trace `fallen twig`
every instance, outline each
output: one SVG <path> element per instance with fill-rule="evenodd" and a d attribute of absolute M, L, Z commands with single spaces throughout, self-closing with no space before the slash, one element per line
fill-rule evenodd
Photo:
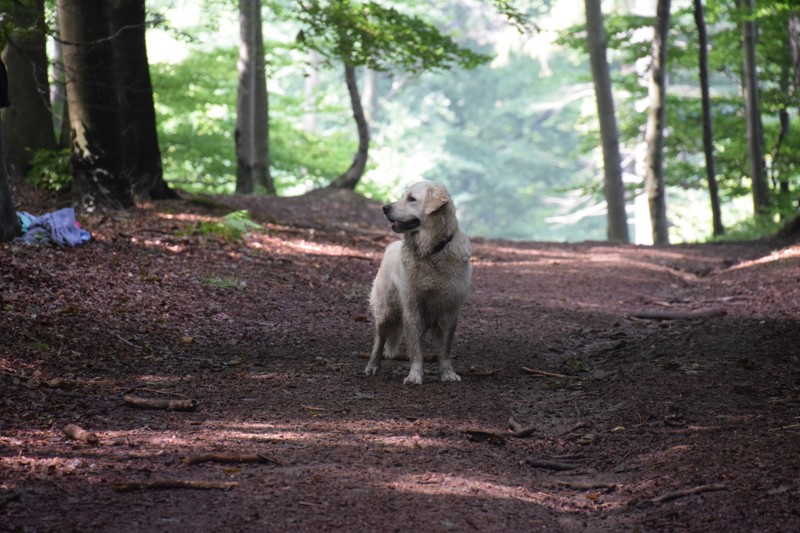
<path fill-rule="evenodd" d="M 680 498 L 705 492 L 727 490 L 727 486 L 722 484 L 710 484 L 708 485 L 703 485 L 687 489 L 684 489 L 668 493 L 658 497 L 646 500 L 642 500 L 638 505 L 643 505 L 660 504 L 675 500 Z"/>
<path fill-rule="evenodd" d="M 684 312 L 664 310 L 644 310 L 632 312 L 627 316 L 634 318 L 648 320 L 689 320 L 711 318 L 725 316 L 728 311 L 721 309 L 711 309 L 707 310 L 689 311 Z"/>
<path fill-rule="evenodd" d="M 524 438 L 528 437 L 534 433 L 536 429 L 535 426 L 523 426 L 517 421 L 512 417 L 509 418 L 508 423 L 509 426 L 512 431 L 510 434 L 511 437 L 520 438 Z"/>
<path fill-rule="evenodd" d="M 75 424 L 69 424 L 62 429 L 62 431 L 67 437 L 90 444 L 98 444 L 99 442 L 97 435 L 91 432 L 87 431 Z"/>
<path fill-rule="evenodd" d="M 117 491 L 124 492 L 139 490 L 166 489 L 229 489 L 238 486 L 238 482 L 214 482 L 187 480 L 156 480 L 158 481 L 119 483 L 112 484 L 112 488 Z"/>
<path fill-rule="evenodd" d="M 183 458 L 183 463 L 189 465 L 198 464 L 206 462 L 231 463 L 269 463 L 282 464 L 278 461 L 261 454 L 246 454 L 224 453 L 209 453 L 196 456 Z"/>
<path fill-rule="evenodd" d="M 131 394 L 127 394 L 123 396 L 123 400 L 127 403 L 138 408 L 167 410 L 186 411 L 191 411 L 195 410 L 198 404 L 197 400 L 193 399 L 158 399 L 144 398 Z"/>
<path fill-rule="evenodd" d="M 528 374 L 533 375 L 539 377 L 543 377 L 562 378 L 560 379 L 568 378 L 569 376 L 562 374 L 545 371 L 543 370 L 526 367 L 522 367 L 522 371 Z"/>
<path fill-rule="evenodd" d="M 479 370 L 473 365 L 472 365 L 460 373 L 464 374 L 479 377 L 489 377 L 497 375 L 504 371 L 505 367 L 489 370 Z"/>
<path fill-rule="evenodd" d="M 573 470 L 578 467 L 575 465 L 548 460 L 540 459 L 527 459 L 526 462 L 533 467 L 546 469 L 560 471 L 564 471 Z"/>
<path fill-rule="evenodd" d="M 577 482 L 562 480 L 556 480 L 556 484 L 578 490 L 589 490 L 598 489 L 615 490 L 617 486 L 615 483 L 599 482 Z"/>

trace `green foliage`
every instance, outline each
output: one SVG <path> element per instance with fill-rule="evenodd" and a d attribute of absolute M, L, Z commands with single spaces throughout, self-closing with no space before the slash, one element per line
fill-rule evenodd
<path fill-rule="evenodd" d="M 348 0 L 314 0 L 302 5 L 297 18 L 304 25 L 297 38 L 299 46 L 317 50 L 330 60 L 340 60 L 351 66 L 365 66 L 378 71 L 387 71 L 397 68 L 416 73 L 429 70 L 446 69 L 456 65 L 469 69 L 488 61 L 490 57 L 459 46 L 451 37 L 444 35 L 433 25 L 416 16 L 406 14 L 390 7 L 384 7 L 375 2 L 359 2 Z"/>
<path fill-rule="evenodd" d="M 151 68 L 165 180 L 172 185 L 192 192 L 229 193 L 234 192 L 236 166 L 234 141 L 237 80 L 230 74 L 236 70 L 237 51 L 234 47 L 207 51 L 195 50 L 180 64 L 153 64 Z M 288 90 L 270 94 L 270 145 L 271 167 L 278 192 L 309 188 L 326 183 L 337 175 L 336 170 L 348 165 L 354 144 L 350 134 L 337 130 L 316 135 L 304 133 L 299 127 L 303 110 L 300 98 L 290 95 L 302 93 L 302 87 L 291 86 Z M 273 43 L 270 54 L 274 80 L 281 80 L 279 69 L 291 58 L 277 59 L 283 56 Z M 342 114 L 342 107 L 320 106 L 319 115 Z"/>
<path fill-rule="evenodd" d="M 71 185 L 72 179 L 70 161 L 70 152 L 68 148 L 61 150 L 37 150 L 31 162 L 32 167 L 27 176 L 28 181 L 36 187 L 43 190 L 52 191 L 59 191 L 67 189 Z"/>
<path fill-rule="evenodd" d="M 200 222 L 194 230 L 194 233 L 205 236 L 211 235 L 215 235 L 227 241 L 233 242 L 241 240 L 244 236 L 251 231 L 258 231 L 263 229 L 261 225 L 251 220 L 248 211 L 244 210 L 240 210 L 225 215 L 220 222 Z"/>

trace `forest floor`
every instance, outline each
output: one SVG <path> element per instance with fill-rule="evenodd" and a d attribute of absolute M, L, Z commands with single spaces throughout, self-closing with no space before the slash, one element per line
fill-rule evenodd
<path fill-rule="evenodd" d="M 185 200 L 141 204 L 132 211 L 82 219 L 95 240 L 75 249 L 1 244 L 0 260 L 0 530 L 21 531 L 637 531 L 799 531 L 800 522 L 800 242 L 790 240 L 660 247 L 506 242 L 473 239 L 474 284 L 459 325 L 453 354 L 462 382 L 440 383 L 430 362 L 422 386 L 402 386 L 407 362 L 387 361 L 377 377 L 362 374 L 373 337 L 366 299 L 385 245 L 394 239 L 376 203 L 340 191 L 296 198 L 224 197 L 206 204 Z M 247 209 L 264 228 L 233 242 L 200 230 L 233 209 Z M 122 399 L 126 394 L 149 400 L 193 400 L 188 410 L 141 409 Z M 95 435 L 84 440 L 69 438 L 63 431 L 71 423 Z"/>

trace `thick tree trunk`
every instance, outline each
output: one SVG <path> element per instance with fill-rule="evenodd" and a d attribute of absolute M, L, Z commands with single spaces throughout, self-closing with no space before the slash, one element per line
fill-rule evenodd
<path fill-rule="evenodd" d="M 666 211 L 666 193 L 663 163 L 664 129 L 666 98 L 666 74 L 669 23 L 670 19 L 670 0 L 658 0 L 656 22 L 652 47 L 651 75 L 648 94 L 650 103 L 645 135 L 647 145 L 645 186 L 648 198 L 654 245 L 669 245 L 668 226 Z"/>
<path fill-rule="evenodd" d="M 328 187 L 354 190 L 363 175 L 368 160 L 369 138 L 369 129 L 362 105 L 357 83 L 355 68 L 345 64 L 345 78 L 351 102 L 353 112 L 353 116 L 356 123 L 358 134 L 358 148 L 351 165 L 348 170 L 330 183 Z"/>
<path fill-rule="evenodd" d="M 6 241 L 11 239 L 18 235 L 19 231 L 19 224 L 10 190 L 9 181 L 9 176 L 7 170 L 3 136 L 2 119 L 0 119 L 0 241 Z M 0 109 L 8 108 L 9 104 L 8 85 L 8 78 L 5 65 L 0 57 Z"/>
<path fill-rule="evenodd" d="M 619 139 L 614 106 L 613 96 L 606 55 L 607 45 L 600 2 L 596 0 L 585 0 L 588 45 L 597 103 L 604 162 L 604 192 L 608 208 L 607 219 L 607 236 L 611 242 L 629 243 L 629 238 L 619 144 Z"/>
<path fill-rule="evenodd" d="M 38 149 L 55 150 L 56 144 L 49 98 L 49 87 L 47 74 L 48 60 L 46 52 L 46 38 L 44 30 L 44 0 L 35 0 L 22 7 L 18 7 L 12 11 L 12 27 L 17 28 L 10 36 L 2 55 L 8 71 L 10 99 L 14 102 L 14 106 L 3 110 L 8 170 L 12 175 L 22 177 L 30 170 L 32 158 Z"/>
<path fill-rule="evenodd" d="M 724 234 L 724 226 L 722 220 L 718 185 L 716 177 L 713 141 L 713 129 L 709 86 L 708 63 L 708 45 L 703 0 L 694 0 L 694 16 L 698 31 L 699 49 L 699 76 L 701 93 L 703 132 L 703 140 L 707 177 L 712 213 L 713 236 L 720 236 Z"/>
<path fill-rule="evenodd" d="M 260 0 L 239 0 L 240 17 L 239 80 L 237 103 L 237 122 L 235 135 L 237 159 L 237 175 L 236 192 L 246 194 L 254 192 L 256 183 L 261 185 L 268 194 L 275 194 L 275 188 L 270 174 L 269 161 L 269 122 L 262 23 Z"/>
<path fill-rule="evenodd" d="M 122 175 L 128 178 L 136 193 L 154 199 L 177 198 L 177 194 L 164 182 L 162 163 L 157 134 L 153 96 L 145 38 L 145 0 L 111 0 L 110 5 L 111 32 L 115 54 L 117 88 L 120 118 L 122 128 L 123 158 Z"/>
<path fill-rule="evenodd" d="M 745 18 L 742 22 L 743 46 L 743 83 L 748 147 L 751 175 L 754 213 L 763 213 L 770 203 L 770 195 L 768 186 L 764 156 L 764 148 L 763 129 L 760 108 L 760 101 L 755 49 L 757 37 L 756 22 L 750 19 L 754 12 L 754 0 L 739 0 L 739 4 L 745 14 Z"/>
<path fill-rule="evenodd" d="M 109 16 L 107 0 L 58 0 L 60 34 L 63 48 L 71 131 L 71 158 L 74 202 L 81 209 L 90 212 L 100 209 L 117 209 L 133 207 L 134 203 L 130 184 L 122 174 L 121 139 L 112 44 L 109 34 Z"/>

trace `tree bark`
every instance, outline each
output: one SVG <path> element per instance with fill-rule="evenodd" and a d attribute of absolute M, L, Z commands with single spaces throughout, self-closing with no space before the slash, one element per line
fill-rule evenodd
<path fill-rule="evenodd" d="M 764 156 L 764 146 L 763 129 L 760 108 L 760 101 L 755 49 L 757 36 L 756 23 L 751 18 L 754 12 L 754 0 L 738 0 L 744 14 L 742 22 L 743 48 L 743 87 L 747 132 L 748 152 L 749 156 L 754 210 L 756 214 L 764 212 L 770 203 L 770 195 L 768 186 Z"/>
<path fill-rule="evenodd" d="M 794 88 L 798 106 L 800 106 L 800 13 L 793 12 L 789 15 L 788 24 L 789 44 L 792 63 Z"/>
<path fill-rule="evenodd" d="M 333 188 L 354 190 L 363 175 L 368 160 L 369 138 L 369 128 L 362 104 L 358 88 L 355 67 L 345 64 L 345 78 L 351 102 L 354 119 L 356 123 L 358 134 L 358 148 L 352 164 L 346 172 L 338 177 L 328 185 Z"/>
<path fill-rule="evenodd" d="M 2 55 L 9 74 L 9 97 L 15 104 L 2 112 L 5 131 L 8 170 L 12 176 L 23 177 L 30 171 L 32 158 L 38 150 L 56 150 L 56 144 L 49 98 L 48 67 L 48 60 L 46 52 L 46 36 L 44 30 L 44 0 L 34 0 L 14 8 L 11 13 L 12 25 L 16 30 L 12 31 Z"/>
<path fill-rule="evenodd" d="M 0 118 L 0 241 L 5 241 L 10 240 L 19 234 L 19 224 L 10 190 L 9 177 L 7 170 L 4 146 L 2 118 Z M 1 57 L 0 57 L 0 108 L 8 108 L 10 103 L 8 92 L 8 78 L 6 68 Z"/>
<path fill-rule="evenodd" d="M 601 8 L 599 0 L 585 0 L 588 45 L 595 90 L 602 143 L 604 166 L 604 192 L 608 208 L 607 215 L 607 235 L 610 242 L 629 243 L 629 236 L 625 206 L 625 198 L 619 147 L 619 138 L 615 114 L 613 96 L 606 55 L 607 44 Z"/>
<path fill-rule="evenodd" d="M 173 198 L 178 196 L 163 179 L 163 169 L 157 133 L 152 87 L 145 39 L 146 17 L 144 0 L 112 0 L 110 4 L 110 27 L 115 55 L 117 90 L 121 127 L 122 143 L 125 148 L 122 152 L 122 175 L 130 181 L 136 193 L 155 200 Z"/>
<path fill-rule="evenodd" d="M 647 145 L 645 186 L 648 198 L 654 245 L 669 245 L 668 226 L 666 211 L 666 192 L 663 165 L 664 127 L 666 99 L 666 74 L 669 24 L 670 20 L 670 0 L 658 0 L 656 20 L 652 49 L 651 74 L 648 93 L 650 102 L 645 135 Z"/>
<path fill-rule="evenodd" d="M 239 81 L 237 101 L 237 122 L 235 135 L 237 159 L 237 175 L 236 192 L 244 194 L 254 193 L 256 183 L 262 186 L 268 194 L 275 194 L 275 188 L 270 174 L 269 161 L 269 122 L 261 9 L 261 0 L 239 0 L 240 34 L 239 57 Z"/>
<path fill-rule="evenodd" d="M 712 212 L 712 229 L 714 237 L 724 235 L 724 226 L 722 220 L 718 185 L 716 177 L 713 141 L 713 129 L 709 86 L 708 63 L 708 45 L 703 0 L 694 0 L 694 17 L 698 31 L 699 51 L 699 76 L 701 92 L 701 96 L 703 131 L 703 140 L 707 179 Z"/>
<path fill-rule="evenodd" d="M 111 42 L 108 6 L 106 0 L 57 0 L 60 32 L 63 49 L 71 132 L 71 159 L 74 201 L 78 208 L 87 212 L 103 209 L 117 209 L 133 207 L 134 203 L 130 184 L 122 174 L 121 138 L 117 102 L 114 56 Z"/>

